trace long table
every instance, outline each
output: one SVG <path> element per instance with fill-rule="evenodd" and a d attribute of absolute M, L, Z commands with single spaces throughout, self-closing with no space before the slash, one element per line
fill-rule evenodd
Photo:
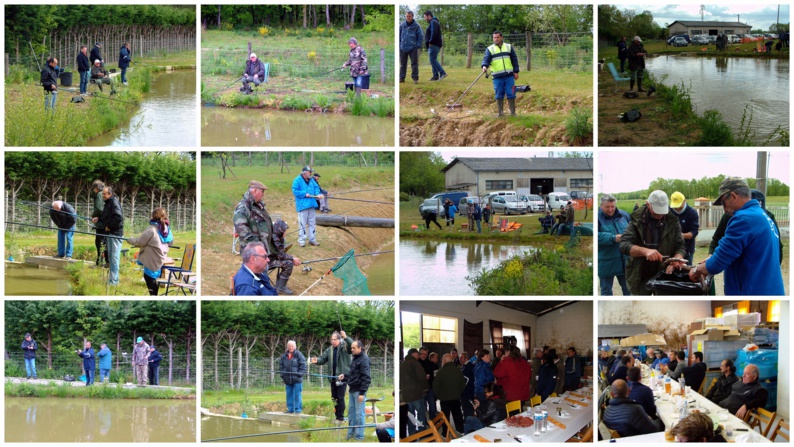
<path fill-rule="evenodd" d="M 564 425 L 564 430 L 550 421 L 546 432 L 534 437 L 534 426 L 525 428 L 517 427 L 508 427 L 504 421 L 476 431 L 457 439 L 451 442 L 486 442 L 476 439 L 474 435 L 491 442 L 498 438 L 503 442 L 518 442 L 514 438 L 519 438 L 521 442 L 565 442 L 593 420 L 593 411 L 594 403 L 591 386 L 571 392 L 567 392 L 560 396 L 547 398 L 543 403 L 548 407 L 549 417 Z M 557 407 L 562 407 L 565 416 L 560 417 L 557 412 Z M 527 411 L 519 415 L 531 418 L 531 413 Z M 581 397 L 586 393 L 589 397 Z M 576 402 L 574 407 L 571 401 Z"/>

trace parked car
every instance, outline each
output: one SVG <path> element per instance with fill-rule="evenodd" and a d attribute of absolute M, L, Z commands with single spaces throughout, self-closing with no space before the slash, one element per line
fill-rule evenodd
<path fill-rule="evenodd" d="M 694 35 L 691 40 L 693 45 L 695 44 L 700 45 L 707 45 L 709 42 L 707 37 L 702 35 Z"/>
<path fill-rule="evenodd" d="M 432 199 L 427 199 L 420 205 L 419 209 L 420 215 L 424 218 L 427 213 L 435 211 L 437 215 L 437 218 L 442 219 L 446 217 L 446 215 L 442 200 L 438 198 L 430 198 Z"/>
<path fill-rule="evenodd" d="M 514 195 L 507 196 L 496 196 L 491 199 L 491 205 L 494 213 L 507 214 L 526 214 L 527 210 L 527 204 Z"/>
<path fill-rule="evenodd" d="M 706 36 L 710 44 L 716 44 L 717 35 L 709 35 L 707 36 Z"/>
<path fill-rule="evenodd" d="M 541 196 L 533 194 L 528 195 L 519 197 L 527 204 L 527 208 L 529 212 L 541 212 L 545 210 L 546 206 L 545 202 Z"/>
<path fill-rule="evenodd" d="M 687 40 L 682 37 L 675 37 L 673 40 L 672 45 L 675 47 L 684 47 L 688 46 L 688 44 Z"/>
<path fill-rule="evenodd" d="M 473 196 L 461 198 L 457 205 L 458 211 L 460 216 L 466 216 L 468 212 L 467 207 L 468 209 L 468 202 L 470 199 L 474 203 L 483 203 L 479 197 Z"/>
<path fill-rule="evenodd" d="M 733 34 L 726 36 L 728 37 L 728 41 L 730 44 L 739 43 L 741 42 L 741 40 L 738 35 Z"/>
<path fill-rule="evenodd" d="M 429 198 L 433 199 L 437 199 L 435 198 L 441 199 L 442 203 L 447 199 L 451 200 L 452 202 L 457 204 L 461 198 L 467 197 L 470 195 L 466 192 L 445 192 L 443 193 L 439 193 L 434 195 Z"/>
<path fill-rule="evenodd" d="M 676 38 L 680 37 L 685 39 L 688 44 L 689 42 L 690 44 L 691 40 L 689 35 L 676 35 L 668 38 L 667 43 L 669 45 L 673 45 L 674 42 Z"/>
<path fill-rule="evenodd" d="M 562 192 L 552 192 L 547 197 L 547 203 L 551 211 L 555 211 L 559 210 L 560 206 L 566 206 L 568 201 L 572 200 L 570 196 L 566 193 Z"/>

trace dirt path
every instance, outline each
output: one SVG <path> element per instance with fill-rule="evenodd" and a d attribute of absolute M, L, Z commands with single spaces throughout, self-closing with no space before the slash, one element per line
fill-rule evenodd
<path fill-rule="evenodd" d="M 520 120 L 507 117 L 499 119 L 495 118 L 472 117 L 467 117 L 440 121 L 434 118 L 407 122 L 401 119 L 400 128 L 400 145 L 405 146 L 554 146 L 561 145 L 568 146 L 575 145 L 566 137 L 564 125 L 541 126 L 536 124 L 530 127 L 523 125 Z M 576 145 L 588 146 L 592 145 L 592 141 L 588 140 Z"/>

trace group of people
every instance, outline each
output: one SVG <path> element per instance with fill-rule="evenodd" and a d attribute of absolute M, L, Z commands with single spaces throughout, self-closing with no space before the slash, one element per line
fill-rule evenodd
<path fill-rule="evenodd" d="M 559 213 L 555 215 L 552 215 L 550 210 L 547 210 L 545 216 L 539 217 L 538 220 L 541 225 L 541 234 L 547 234 L 556 236 L 560 236 L 565 228 L 568 228 L 572 240 L 575 236 L 576 232 L 574 225 L 575 221 L 575 208 L 572 201 L 568 201 L 565 206 L 560 205 Z"/>
<path fill-rule="evenodd" d="M 148 377 L 148 385 L 159 386 L 159 367 L 162 360 L 162 355 L 155 347 L 147 344 L 142 337 L 138 337 L 133 350 L 132 362 L 139 386 L 146 386 Z M 95 352 L 90 341 L 85 341 L 84 348 L 75 350 L 75 352 L 82 360 L 86 386 L 94 385 L 96 368 L 99 369 L 101 383 L 109 382 L 112 365 L 112 352 L 106 343 L 101 343 L 99 352 Z M 26 333 L 21 345 L 26 369 L 27 379 L 37 379 L 36 360 L 36 353 L 38 349 L 38 344 L 32 337 L 30 333 Z"/>
<path fill-rule="evenodd" d="M 687 269 L 690 280 L 698 281 L 707 276 L 725 272 L 725 295 L 784 295 L 784 288 L 781 268 L 783 248 L 779 229 L 773 214 L 765 209 L 765 196 L 759 191 L 750 189 L 746 181 L 737 177 L 728 177 L 721 182 L 718 195 L 713 205 L 723 207 L 724 213 L 712 238 L 708 258 L 694 265 L 695 243 L 699 228 L 698 212 L 687 204 L 685 196 L 676 190 L 669 201 L 665 191 L 658 190 L 651 192 L 645 204 L 636 208 L 631 214 L 616 208 L 616 197 L 606 194 L 601 196 L 598 218 L 598 243 L 599 275 L 601 295 L 612 295 L 613 282 L 616 277 L 625 295 L 649 295 L 646 282 L 663 270 L 670 274 L 675 270 Z"/>
<path fill-rule="evenodd" d="M 705 392 L 705 397 L 742 420 L 749 411 L 766 406 L 769 393 L 759 382 L 759 368 L 751 363 L 745 366 L 741 379 L 736 376 L 736 367 L 731 359 L 724 359 L 720 366 L 720 374 L 713 385 L 707 387 L 704 382 L 707 369 L 702 352 L 694 352 L 690 357 L 691 364 L 687 366 L 685 351 L 671 351 L 666 353 L 659 349 L 648 348 L 645 362 L 660 378 L 669 377 L 674 381 L 684 377 L 687 387 L 698 393 Z M 664 430 L 664 425 L 658 416 L 652 390 L 642 382 L 642 369 L 639 357 L 626 350 L 620 350 L 611 356 L 604 350 L 598 363 L 610 386 L 609 399 L 600 419 L 608 428 L 616 431 L 621 437 L 636 436 Z M 710 432 L 696 431 L 697 425 L 691 421 L 698 419 L 697 412 L 679 421 L 672 429 L 679 441 L 716 442 L 726 441 L 714 438 L 712 422 L 709 418 Z"/>
<path fill-rule="evenodd" d="M 248 190 L 238 204 L 233 217 L 235 232 L 239 238 L 242 257 L 242 265 L 233 279 L 232 294 L 240 296 L 290 294 L 295 293 L 286 286 L 295 267 L 301 264 L 301 260 L 287 253 L 290 244 L 286 243 L 285 236 L 288 225 L 281 219 L 272 220 L 262 199 L 267 188 L 263 183 L 252 179 L 248 186 Z M 331 211 L 328 207 L 328 192 L 319 186 L 320 173 L 314 173 L 311 167 L 305 166 L 292 183 L 292 190 L 298 215 L 299 233 L 298 242 L 301 247 L 309 246 L 319 246 L 316 235 L 316 210 L 326 213 Z M 279 269 L 278 279 L 274 288 L 267 274 L 270 269 Z"/>
<path fill-rule="evenodd" d="M 533 359 L 528 360 L 521 355 L 520 349 L 514 346 L 495 349 L 494 357 L 489 350 L 477 350 L 472 357 L 465 351 L 459 354 L 456 348 L 441 356 L 425 347 L 409 349 L 400 369 L 401 430 L 407 429 L 407 436 L 424 430 L 440 410 L 459 432 L 468 433 L 507 418 L 505 403 L 515 401 L 527 402 L 534 396 L 540 396 L 543 401 L 553 393 L 560 394 L 567 390 L 574 390 L 581 387 L 581 379 L 584 373 L 584 363 L 573 346 L 567 349 L 567 358 L 563 361 L 556 351 L 546 346 L 535 351 Z"/>

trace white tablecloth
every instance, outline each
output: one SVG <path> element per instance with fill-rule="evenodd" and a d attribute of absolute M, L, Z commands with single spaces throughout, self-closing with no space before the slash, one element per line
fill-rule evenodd
<path fill-rule="evenodd" d="M 561 396 L 547 398 L 544 402 L 548 409 L 549 416 L 567 427 L 562 429 L 550 422 L 547 431 L 539 436 L 534 436 L 534 426 L 526 428 L 516 427 L 508 427 L 502 422 L 493 425 L 494 428 L 485 427 L 451 442 L 479 442 L 473 438 L 475 434 L 491 441 L 498 438 L 503 442 L 517 442 L 513 437 L 517 437 L 523 442 L 565 442 L 593 420 L 593 407 L 592 388 L 583 388 L 574 392 L 581 395 L 587 390 L 590 394 L 590 398 L 583 401 L 588 406 L 578 405 L 575 409 L 563 398 L 567 397 L 576 401 L 582 401 L 579 397 L 570 396 L 570 393 L 566 393 Z M 560 417 L 555 410 L 559 407 L 568 413 L 568 417 Z M 521 416 L 531 416 L 526 412 L 522 412 Z"/>

